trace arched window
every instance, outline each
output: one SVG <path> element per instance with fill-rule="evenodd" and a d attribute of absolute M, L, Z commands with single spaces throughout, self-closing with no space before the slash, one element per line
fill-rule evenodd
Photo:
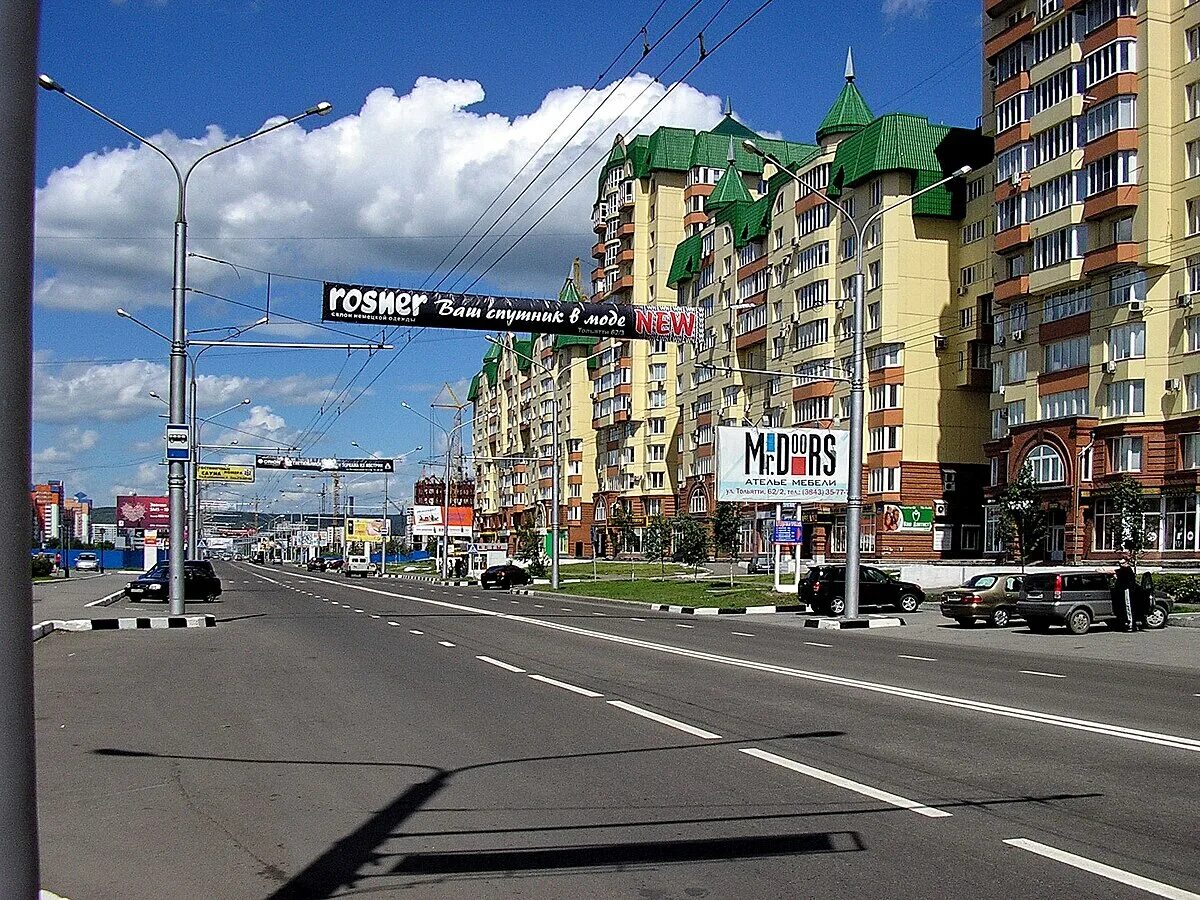
<path fill-rule="evenodd" d="M 601 500 L 595 504 L 594 515 L 594 521 L 599 522 L 603 522 L 607 520 L 607 509 L 603 500 Z"/>
<path fill-rule="evenodd" d="M 689 510 L 693 514 L 706 514 L 708 510 L 707 496 L 703 487 L 697 487 L 693 492 L 690 498 Z"/>
<path fill-rule="evenodd" d="M 1030 465 L 1034 481 L 1039 485 L 1059 484 L 1065 482 L 1065 468 L 1061 454 L 1052 446 L 1044 443 L 1034 447 L 1026 457 L 1026 463 Z"/>

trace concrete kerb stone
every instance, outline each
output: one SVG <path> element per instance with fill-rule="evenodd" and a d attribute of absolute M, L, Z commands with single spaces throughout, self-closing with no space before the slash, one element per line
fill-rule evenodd
<path fill-rule="evenodd" d="M 1173 615 L 1169 617 L 1167 622 L 1168 626 L 1200 628 L 1200 614 L 1182 614 L 1180 615 Z"/>
<path fill-rule="evenodd" d="M 855 619 L 844 619 L 820 617 L 807 618 L 803 623 L 805 628 L 814 628 L 826 630 L 842 630 L 906 626 L 906 622 L 903 618 L 891 616 L 878 616 L 876 617 L 863 617 Z"/>
<path fill-rule="evenodd" d="M 614 603 L 622 603 L 645 608 L 655 611 L 694 615 L 735 615 L 785 613 L 802 613 L 808 611 L 804 604 L 792 605 L 764 605 L 748 607 L 693 607 L 648 603 L 640 601 L 575 594 L 565 594 L 543 591 L 513 588 L 509 590 L 510 594 L 558 600 L 568 600 L 573 599 Z"/>
<path fill-rule="evenodd" d="M 473 584 L 472 580 L 456 579 L 444 580 L 437 576 L 431 575 L 404 573 L 388 573 L 384 575 L 385 578 L 414 581 L 445 586 L 469 586 Z"/>
<path fill-rule="evenodd" d="M 32 627 L 32 640 L 36 641 L 55 631 L 72 632 L 114 630 L 153 630 L 206 627 L 216 627 L 216 616 L 206 614 L 201 615 L 138 617 L 62 620 L 47 620 Z"/>

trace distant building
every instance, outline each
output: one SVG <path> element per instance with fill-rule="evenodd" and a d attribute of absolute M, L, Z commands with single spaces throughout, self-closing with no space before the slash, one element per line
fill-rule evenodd
<path fill-rule="evenodd" d="M 40 544 L 48 540 L 60 538 L 63 512 L 64 488 L 62 481 L 49 481 L 42 484 L 35 484 L 30 491 L 30 497 L 33 510 L 33 541 Z"/>
<path fill-rule="evenodd" d="M 92 515 L 93 501 L 85 494 L 81 492 L 65 499 L 63 506 L 67 522 L 72 526 L 71 538 L 73 542 L 90 542 L 92 538 Z"/>
<path fill-rule="evenodd" d="M 414 505 L 442 506 L 445 498 L 444 479 L 434 476 L 429 476 L 414 483 Z M 452 480 L 450 484 L 450 496 L 449 505 L 453 507 L 473 507 L 475 497 L 475 482 L 470 480 Z"/>

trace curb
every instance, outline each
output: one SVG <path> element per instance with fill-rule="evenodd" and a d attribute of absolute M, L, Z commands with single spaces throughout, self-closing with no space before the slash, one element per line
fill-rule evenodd
<path fill-rule="evenodd" d="M 747 607 L 692 607 L 647 603 L 640 601 L 572 594 L 565 594 L 527 589 L 511 588 L 508 593 L 515 595 L 532 596 L 553 599 L 577 599 L 613 603 L 623 603 L 646 608 L 655 611 L 697 615 L 736 615 L 782 613 L 802 613 L 807 611 L 806 605 L 771 605 Z"/>
<path fill-rule="evenodd" d="M 400 574 L 390 573 L 382 577 L 393 579 L 413 581 L 440 585 L 445 586 L 470 586 L 473 582 L 466 580 L 446 580 L 444 581 L 437 576 L 419 574 L 419 575 L 399 573 Z"/>
<path fill-rule="evenodd" d="M 112 605 L 124 596 L 125 592 L 124 588 L 86 604 L 85 607 L 91 608 L 101 606 L 107 606 Z"/>
<path fill-rule="evenodd" d="M 807 628 L 815 628 L 825 630 L 842 630 L 872 628 L 906 626 L 905 620 L 899 617 L 885 616 L 877 618 L 862 618 L 850 620 L 823 618 L 807 618 L 802 625 Z"/>
<path fill-rule="evenodd" d="M 198 615 L 62 620 L 48 620 L 32 627 L 32 640 L 36 641 L 55 631 L 76 632 L 98 630 L 154 630 L 188 628 L 207 628 L 216 626 L 215 615 Z"/>
<path fill-rule="evenodd" d="M 1186 615 L 1170 616 L 1166 625 L 1176 627 L 1185 627 L 1200 628 L 1200 614 L 1184 614 Z"/>

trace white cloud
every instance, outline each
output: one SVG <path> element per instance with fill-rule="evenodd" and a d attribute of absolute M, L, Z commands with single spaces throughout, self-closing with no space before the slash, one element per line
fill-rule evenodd
<path fill-rule="evenodd" d="M 604 158 L 616 133 L 627 131 L 667 88 L 641 74 L 621 84 L 592 92 L 574 86 L 551 91 L 531 114 L 512 118 L 470 110 L 484 99 L 484 87 L 475 81 L 420 78 L 406 95 L 384 86 L 371 91 L 359 111 L 329 122 L 311 119 L 311 132 L 295 124 L 206 161 L 190 183 L 191 249 L 257 266 L 338 277 L 363 269 L 429 271 L 453 243 L 445 236 L 461 234 L 577 101 L 585 101 L 558 133 L 564 138 L 611 92 L 614 96 L 550 169 L 556 175 L 598 134 L 599 140 L 549 194 L 552 199 Z M 96 310 L 169 302 L 174 185 L 154 151 L 128 146 L 96 152 L 52 173 L 37 193 L 38 302 L 59 307 Z M 587 251 L 595 180 L 589 176 L 494 274 L 503 286 L 534 292 L 554 289 L 576 253 Z M 637 130 L 645 133 L 660 124 L 710 128 L 720 117 L 720 100 L 683 84 L 676 88 Z M 214 124 L 202 137 L 181 138 L 167 131 L 152 138 L 172 154 L 188 160 L 230 139 Z M 235 278 L 229 268 L 194 259 L 188 267 L 192 286 L 214 290 Z M 559 142 L 552 140 L 528 173 L 545 166 Z M 546 177 L 525 196 L 518 209 L 542 192 Z M 604 125 L 632 102 L 631 110 L 609 129 Z"/>
<path fill-rule="evenodd" d="M 897 18 L 903 16 L 923 17 L 927 13 L 931 0 L 883 0 L 882 10 L 886 18 Z"/>
<path fill-rule="evenodd" d="M 93 429 L 81 429 L 77 426 L 73 426 L 62 431 L 62 440 L 69 446 L 79 451 L 91 450 L 98 443 L 100 436 L 99 432 Z"/>
<path fill-rule="evenodd" d="M 35 466 L 44 467 L 60 465 L 73 459 L 73 455 L 69 452 L 61 450 L 54 446 L 49 446 L 41 450 L 33 453 L 32 460 Z"/>

